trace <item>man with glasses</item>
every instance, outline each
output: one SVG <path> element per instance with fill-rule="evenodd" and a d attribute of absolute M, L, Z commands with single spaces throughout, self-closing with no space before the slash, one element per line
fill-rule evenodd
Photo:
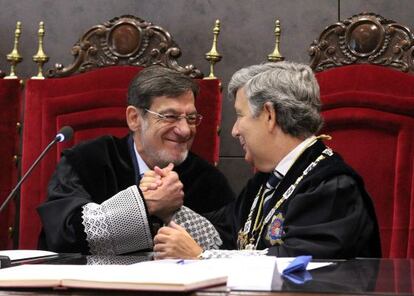
<path fill-rule="evenodd" d="M 228 214 L 222 217 L 233 216 L 234 234 L 233 239 L 239 250 L 244 250 L 244 254 L 264 254 L 282 257 L 292 257 L 302 255 L 311 255 L 315 258 L 336 259 L 362 257 L 381 257 L 381 249 L 378 225 L 372 200 L 365 189 L 363 180 L 342 158 L 323 142 L 330 137 L 323 135 L 317 135 L 323 123 L 318 82 L 309 66 L 291 62 L 280 62 L 255 65 L 240 69 L 232 77 L 228 85 L 229 95 L 234 101 L 234 106 L 237 117 L 232 129 L 232 136 L 238 139 L 243 149 L 245 160 L 258 171 L 248 182 L 233 205 L 223 208 Z M 232 253 L 214 250 L 205 251 L 203 247 L 196 244 L 184 230 L 167 226 L 160 229 L 154 239 L 157 258 L 231 256 Z"/>
<path fill-rule="evenodd" d="M 48 200 L 38 208 L 43 227 L 39 242 L 39 248 L 60 252 L 76 252 L 98 254 L 123 254 L 152 248 L 153 243 L 152 239 L 159 227 L 168 223 L 187 230 L 204 249 L 215 249 L 223 246 L 226 237 L 230 235 L 230 228 L 218 214 L 219 210 L 234 199 L 234 195 L 225 178 L 217 169 L 189 151 L 196 132 L 196 126 L 201 123 L 202 117 L 195 108 L 195 99 L 198 93 L 198 85 L 194 80 L 181 73 L 159 66 L 151 66 L 141 71 L 131 82 L 128 92 L 128 105 L 126 109 L 126 119 L 131 134 L 121 139 L 111 136 L 106 136 L 82 143 L 64 151 L 60 162 L 48 186 Z M 156 187 L 145 181 L 146 178 L 156 182 Z"/>

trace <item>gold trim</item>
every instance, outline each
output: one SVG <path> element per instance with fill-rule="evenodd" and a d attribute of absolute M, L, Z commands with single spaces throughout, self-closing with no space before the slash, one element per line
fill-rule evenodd
<path fill-rule="evenodd" d="M 43 46 L 43 41 L 45 33 L 45 28 L 44 23 L 42 20 L 39 24 L 38 37 L 38 44 L 39 44 L 37 53 L 33 56 L 33 61 L 38 64 L 38 71 L 37 75 L 32 77 L 32 79 L 45 79 L 45 78 L 42 72 L 43 72 L 43 66 L 49 59 L 49 57 L 44 53 Z"/>
<path fill-rule="evenodd" d="M 218 36 L 220 32 L 220 22 L 218 19 L 215 21 L 215 25 L 213 30 L 213 34 L 214 34 L 212 47 L 210 51 L 205 55 L 206 60 L 209 61 L 210 65 L 210 72 L 209 76 L 204 78 L 205 79 L 214 79 L 218 78 L 214 75 L 214 65 L 222 59 L 222 55 L 217 51 L 217 44 Z"/>
<path fill-rule="evenodd" d="M 18 51 L 19 41 L 20 36 L 21 34 L 21 30 L 22 26 L 20 21 L 16 22 L 16 27 L 14 39 L 14 45 L 13 50 L 6 56 L 8 63 L 9 61 L 11 65 L 10 74 L 7 76 L 3 78 L 6 79 L 16 79 L 18 78 L 16 74 L 16 68 L 17 64 L 21 62 L 23 58 Z"/>
<path fill-rule="evenodd" d="M 8 229 L 8 235 L 9 239 L 12 239 L 14 235 L 14 228 L 13 226 L 9 226 Z"/>
<path fill-rule="evenodd" d="M 275 45 L 274 49 L 272 53 L 268 55 L 268 61 L 271 62 L 276 62 L 283 61 L 285 58 L 281 55 L 280 50 L 281 29 L 281 28 L 279 19 L 278 21 L 277 19 L 275 22 L 275 31 L 274 29 L 275 37 Z"/>
<path fill-rule="evenodd" d="M 13 155 L 13 158 L 12 159 L 15 164 L 16 165 L 17 165 L 19 160 L 19 156 L 17 155 Z"/>

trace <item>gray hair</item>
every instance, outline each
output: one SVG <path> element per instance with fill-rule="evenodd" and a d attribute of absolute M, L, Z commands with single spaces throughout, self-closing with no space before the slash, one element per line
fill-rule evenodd
<path fill-rule="evenodd" d="M 161 96 L 165 96 L 173 98 L 177 97 L 189 91 L 193 93 L 195 98 L 197 97 L 199 90 L 197 82 L 188 76 L 175 70 L 161 66 L 155 65 L 142 69 L 131 82 L 128 89 L 128 104 L 141 109 L 150 109 L 154 98 Z"/>
<path fill-rule="evenodd" d="M 320 114 L 321 106 L 319 90 L 319 86 L 315 77 L 310 67 L 306 65 L 292 62 L 278 62 L 276 63 L 268 63 L 242 68 L 233 75 L 229 83 L 228 90 L 230 97 L 234 99 L 238 90 L 244 88 L 252 115 L 256 118 L 262 111 L 265 103 L 271 102 L 276 111 L 277 123 L 285 133 L 289 134 L 295 137 L 304 138 L 308 137 L 318 132 L 322 126 L 323 120 Z"/>

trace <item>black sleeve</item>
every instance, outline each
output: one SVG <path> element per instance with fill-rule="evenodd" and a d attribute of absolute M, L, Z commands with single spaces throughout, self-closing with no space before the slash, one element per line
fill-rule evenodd
<path fill-rule="evenodd" d="M 83 210 L 84 205 L 90 203 L 95 203 L 96 198 L 92 197 L 84 187 L 77 173 L 65 157 L 63 157 L 50 181 L 48 188 L 48 200 L 37 209 L 42 220 L 43 228 L 39 243 L 40 248 L 58 252 L 80 252 L 85 254 L 89 253 L 89 244 L 84 225 L 85 214 Z M 152 236 L 155 234 L 146 232 L 147 227 L 151 230 L 150 223 L 146 226 L 136 227 L 115 235 L 110 231 L 116 231 L 125 220 L 118 218 L 125 214 L 128 218 L 128 210 L 133 212 L 137 219 L 131 221 L 140 221 L 145 218 L 144 213 L 148 218 L 147 209 L 138 207 L 134 208 L 139 202 L 135 202 L 123 211 L 104 211 L 104 213 L 112 218 L 105 222 L 111 225 L 107 227 L 111 237 L 94 238 L 93 245 L 98 249 L 106 239 L 110 245 L 116 244 L 116 251 L 126 249 L 136 251 L 140 249 L 132 250 L 131 241 L 144 241 L 146 243 L 136 245 L 137 248 L 145 245 L 145 248 L 152 244 Z M 113 199 L 119 199 L 116 194 L 100 204 L 101 206 Z M 96 231 L 92 225 L 90 230 Z M 142 199 L 142 203 L 145 208 L 145 203 Z M 125 200 L 123 196 L 121 200 Z"/>
<path fill-rule="evenodd" d="M 269 248 L 269 254 L 283 257 L 287 257 L 308 254 L 312 255 L 316 258 L 351 258 L 365 253 L 369 258 L 370 239 L 373 232 L 374 224 L 366 209 L 361 191 L 352 177 L 342 175 L 323 182 L 311 190 L 306 190 L 302 193 L 298 193 L 289 203 L 284 222 L 285 235 L 282 235 L 283 244 Z"/>
<path fill-rule="evenodd" d="M 208 192 L 208 197 L 205 198 L 210 201 L 210 205 L 205 207 L 210 210 L 208 211 L 199 208 L 200 213 L 211 222 L 219 233 L 223 242 L 222 249 L 234 249 L 235 246 L 233 236 L 233 204 L 235 199 L 235 195 L 223 174 L 217 173 L 214 177 L 210 175 L 209 180 L 210 182 L 204 184 L 204 190 L 200 188 L 200 192 Z"/>
<path fill-rule="evenodd" d="M 222 207 L 218 210 L 207 213 L 201 214 L 205 217 L 211 222 L 219 233 L 221 238 L 223 242 L 221 249 L 236 249 L 236 239 L 233 218 L 234 220 L 234 207 L 235 201 L 231 201 L 231 202 Z"/>
<path fill-rule="evenodd" d="M 228 210 L 227 205 L 232 203 L 235 199 L 235 195 L 226 178 L 219 170 L 198 157 L 194 155 L 190 154 L 185 163 L 177 168 L 177 172 L 180 176 L 180 180 L 184 185 L 184 205 L 208 219 L 214 226 L 219 233 L 223 241 L 223 248 L 232 248 L 232 225 L 230 216 L 226 214 Z"/>
<path fill-rule="evenodd" d="M 79 177 L 68 162 L 65 157 L 62 157 L 48 185 L 48 198 L 46 202 L 41 205 L 37 209 L 41 219 L 43 227 L 39 242 L 39 248 L 45 249 L 58 252 L 76 252 L 89 253 L 88 246 L 86 240 L 86 236 L 82 222 L 82 206 L 92 201 L 91 197 L 81 184 Z"/>

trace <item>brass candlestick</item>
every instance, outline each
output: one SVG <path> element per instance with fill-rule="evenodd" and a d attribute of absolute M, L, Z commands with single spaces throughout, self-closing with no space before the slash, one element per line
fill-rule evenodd
<path fill-rule="evenodd" d="M 216 78 L 214 74 L 214 65 L 222 59 L 222 55 L 218 53 L 217 48 L 217 44 L 218 36 L 220 32 L 220 21 L 216 19 L 215 24 L 213 31 L 214 36 L 211 50 L 205 55 L 206 59 L 210 62 L 210 72 L 209 76 L 204 79 L 214 79 Z"/>
<path fill-rule="evenodd" d="M 279 46 L 280 48 L 281 31 L 280 22 L 281 21 L 277 20 L 275 22 L 275 32 L 274 30 L 275 36 L 275 47 L 272 53 L 268 55 L 268 61 L 273 62 L 277 62 L 282 61 L 285 59 L 280 53 Z"/>
<path fill-rule="evenodd" d="M 43 66 L 49 59 L 49 57 L 44 53 L 43 46 L 43 41 L 45 33 L 44 23 L 42 20 L 39 24 L 38 37 L 38 41 L 39 45 L 37 53 L 33 57 L 33 61 L 38 64 L 38 71 L 37 75 L 32 77 L 32 79 L 45 79 L 42 72 L 43 70 Z"/>
<path fill-rule="evenodd" d="M 16 27 L 14 39 L 14 45 L 13 49 L 6 57 L 8 62 L 10 62 L 11 66 L 10 74 L 3 79 L 16 79 L 18 78 L 16 74 L 16 65 L 22 61 L 23 59 L 18 50 L 19 39 L 21 34 L 21 23 L 19 20 L 16 25 Z"/>

